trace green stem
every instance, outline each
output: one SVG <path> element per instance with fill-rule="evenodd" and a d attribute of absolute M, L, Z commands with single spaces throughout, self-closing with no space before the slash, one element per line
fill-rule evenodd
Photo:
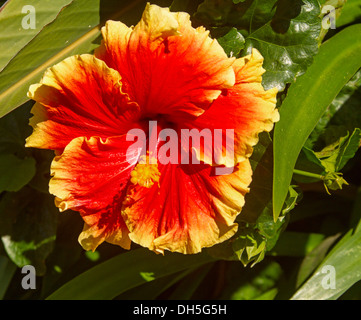
<path fill-rule="evenodd" d="M 320 180 L 324 180 L 324 176 L 321 176 L 323 175 L 308 172 L 296 169 L 293 170 L 294 174 L 296 174 L 301 175 L 306 177 L 315 178 Z"/>

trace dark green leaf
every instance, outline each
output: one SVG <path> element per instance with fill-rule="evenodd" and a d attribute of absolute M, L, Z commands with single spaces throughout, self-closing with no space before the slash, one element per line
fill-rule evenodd
<path fill-rule="evenodd" d="M 252 261 L 253 265 L 261 261 L 267 251 L 271 250 L 276 243 L 280 234 L 284 229 L 288 221 L 288 214 L 295 206 L 300 197 L 299 191 L 290 186 L 288 196 L 283 208 L 281 217 L 275 222 L 273 218 L 272 209 L 272 180 L 273 158 L 273 150 L 269 134 L 262 134 L 258 143 L 255 147 L 254 152 L 251 158 L 251 163 L 254 171 L 253 178 L 250 188 L 250 193 L 245 196 L 245 205 L 237 219 L 239 223 L 239 230 L 232 240 L 223 244 L 220 244 L 209 249 L 210 254 L 220 259 L 231 260 L 235 260 L 240 259 L 245 266 Z"/>
<path fill-rule="evenodd" d="M 289 231 L 285 231 L 285 232 L 281 234 L 279 240 L 271 252 L 272 255 L 283 256 L 303 257 L 310 253 L 313 250 L 323 241 L 325 237 L 323 234 L 307 233 L 293 232 Z"/>
<path fill-rule="evenodd" d="M 273 289 L 277 289 L 278 282 L 282 276 L 283 271 L 281 265 L 274 261 L 265 260 L 262 264 L 259 264 L 252 268 L 242 268 L 239 264 L 235 263 L 229 264 L 229 266 L 226 273 L 227 285 L 220 299 L 235 300 L 247 300 L 270 299 L 271 293 L 267 297 L 266 293 Z"/>
<path fill-rule="evenodd" d="M 352 210 L 351 223 L 351 227 L 355 228 L 355 232 L 360 232 L 361 230 L 361 187 L 359 187 L 356 195 L 354 205 Z"/>
<path fill-rule="evenodd" d="M 207 275 L 213 265 L 214 264 L 208 264 L 206 265 L 201 267 L 196 270 L 183 279 L 169 297 L 170 300 L 189 300 L 193 297 L 192 296 L 198 287 Z"/>
<path fill-rule="evenodd" d="M 34 158 L 26 158 L 22 159 L 15 156 L 11 154 L 4 154 L 0 156 L 0 193 L 4 191 L 18 191 L 24 186 L 29 183 L 35 174 L 36 170 L 35 166 L 36 164 Z"/>
<path fill-rule="evenodd" d="M 170 6 L 170 11 L 176 12 L 181 11 L 189 13 L 191 15 L 196 11 L 198 6 L 203 0 L 174 0 Z"/>
<path fill-rule="evenodd" d="M 314 151 L 306 147 L 303 147 L 300 153 L 296 163 L 295 168 L 304 172 L 308 172 L 316 174 L 323 175 L 326 173 L 325 168 L 320 159 L 319 159 Z M 320 181 L 320 178 L 311 177 L 307 177 L 303 175 L 298 175 L 296 172 L 294 176 L 295 181 L 302 183 L 310 183 Z"/>
<path fill-rule="evenodd" d="M 57 222 L 56 218 L 58 211 L 55 207 L 53 201 L 53 197 L 46 196 L 29 188 L 25 188 L 16 193 L 8 193 L 1 199 L 0 206 L 0 232 L 5 250 L 13 262 L 20 267 L 30 264 L 36 268 L 37 275 L 43 275 L 46 269 L 45 264 L 45 260 L 53 248 L 53 243 L 55 239 Z"/>
<path fill-rule="evenodd" d="M 16 155 L 21 158 L 23 158 L 28 155 L 29 157 L 29 149 L 26 150 L 25 145 L 25 140 L 31 133 L 31 128 L 28 124 L 29 119 L 30 115 L 30 110 L 34 102 L 29 102 L 0 119 L 0 153 L 11 153 Z"/>
<path fill-rule="evenodd" d="M 0 257 L 0 300 L 2 300 L 4 296 L 12 278 L 16 270 L 16 265 L 10 261 L 7 257 L 1 256 Z"/>
<path fill-rule="evenodd" d="M 245 38 L 245 44 L 244 55 L 250 53 L 253 48 L 257 48 L 265 58 L 264 65 L 266 72 L 263 79 L 263 83 L 266 89 L 276 87 L 282 91 L 286 84 L 294 82 L 295 78 L 304 73 L 307 68 L 311 63 L 313 57 L 318 51 L 318 38 L 321 30 L 320 7 L 317 0 L 295 0 L 247 1 L 236 4 L 230 0 L 206 0 L 198 9 L 195 18 L 209 26 L 215 27 L 230 26 L 237 28 Z"/>
<path fill-rule="evenodd" d="M 361 128 L 361 106 L 360 102 L 361 98 L 361 70 L 359 70 L 343 88 L 337 96 L 332 102 L 318 122 L 315 128 L 306 142 L 306 146 L 315 150 L 319 150 L 332 143 L 333 143 L 346 134 L 355 130 L 355 128 Z"/>
<path fill-rule="evenodd" d="M 47 299 L 55 300 L 74 299 L 94 299 L 98 300 L 111 299 L 128 290 L 149 281 L 163 277 L 189 268 L 193 268 L 212 261 L 214 259 L 204 254 L 191 255 L 187 256 L 175 253 L 167 254 L 163 256 L 158 255 L 146 249 L 137 249 L 117 256 L 90 269 L 67 283 L 48 297 Z"/>
<path fill-rule="evenodd" d="M 194 269 L 188 269 L 183 271 L 163 277 L 154 280 L 143 284 L 127 291 L 120 295 L 115 298 L 117 300 L 154 300 L 165 291 L 175 284 L 180 281 L 184 281 L 184 278 L 188 276 Z"/>
<path fill-rule="evenodd" d="M 226 53 L 229 57 L 236 57 L 244 47 L 245 40 L 241 33 L 235 28 L 233 27 L 231 28 L 226 27 L 222 28 L 215 28 L 212 32 L 212 36 L 216 38 L 219 43 L 223 48 Z"/>

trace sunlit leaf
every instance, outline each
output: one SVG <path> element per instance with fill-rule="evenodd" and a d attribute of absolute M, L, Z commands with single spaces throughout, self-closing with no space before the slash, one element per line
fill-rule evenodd
<path fill-rule="evenodd" d="M 283 206 L 292 177 L 294 168 L 299 154 L 309 135 L 326 109 L 343 87 L 361 66 L 361 62 L 356 55 L 361 49 L 361 39 L 358 35 L 361 31 L 361 25 L 354 25 L 342 31 L 321 46 L 319 54 L 315 57 L 315 61 L 305 74 L 297 80 L 297 82 L 290 87 L 288 94 L 282 105 L 280 112 L 281 121 L 275 125 L 274 140 L 274 154 L 273 209 L 274 219 L 277 219 Z M 324 81 L 328 81 L 328 86 L 324 85 Z"/>
<path fill-rule="evenodd" d="M 358 232 L 351 236 L 347 236 L 347 240 L 342 242 L 338 247 L 330 252 L 330 253 L 307 282 L 296 292 L 292 298 L 294 300 L 335 300 L 349 288 L 361 279 L 360 262 L 361 264 L 361 233 Z M 334 281 L 334 285 L 329 282 Z M 332 285 L 332 290 L 329 288 Z"/>
<path fill-rule="evenodd" d="M 322 241 L 319 245 L 306 255 L 302 262 L 298 271 L 297 276 L 296 287 L 299 287 L 312 273 L 315 270 L 325 257 L 327 253 L 330 248 L 340 236 L 340 234 L 336 234 L 336 235 L 328 237 Z"/>
<path fill-rule="evenodd" d="M 72 2 L 72 0 L 54 0 L 50 1 L 38 0 L 34 0 L 30 2 L 26 0 L 12 0 L 7 2 L 1 10 L 0 19 L 0 28 L 1 32 L 0 39 L 1 44 L 0 59 L 0 71 L 8 64 L 11 59 L 41 31 L 43 27 L 54 20 L 63 7 Z M 34 15 L 33 17 L 35 21 L 34 29 L 30 27 L 27 15 L 28 17 L 30 12 L 29 5 L 34 11 Z"/>
<path fill-rule="evenodd" d="M 343 27 L 353 23 L 360 23 L 361 21 L 361 0 L 347 0 L 343 8 L 340 17 L 337 19 L 336 24 L 337 28 Z"/>
<path fill-rule="evenodd" d="M 39 81 L 45 70 L 68 56 L 90 52 L 100 44 L 100 27 L 108 18 L 117 19 L 121 18 L 125 23 L 129 23 L 129 19 L 134 16 L 129 12 L 138 6 L 143 9 L 145 5 L 146 1 L 138 0 L 127 3 L 115 1 L 104 1 L 96 0 L 92 1 L 82 0 L 73 0 L 73 2 L 64 8 L 53 22 L 44 27 L 40 33 L 20 51 L 0 73 L 0 118 L 28 100 L 26 95 L 30 85 Z M 138 21 L 141 10 L 137 10 L 136 19 L 133 23 Z"/>

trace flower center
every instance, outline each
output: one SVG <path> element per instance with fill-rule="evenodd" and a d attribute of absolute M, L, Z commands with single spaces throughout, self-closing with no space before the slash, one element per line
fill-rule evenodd
<path fill-rule="evenodd" d="M 140 156 L 140 161 L 136 166 L 131 173 L 131 182 L 135 185 L 139 185 L 144 187 L 149 188 L 153 186 L 155 182 L 159 183 L 160 173 L 158 169 L 158 165 L 155 158 L 148 155 L 146 156 Z"/>

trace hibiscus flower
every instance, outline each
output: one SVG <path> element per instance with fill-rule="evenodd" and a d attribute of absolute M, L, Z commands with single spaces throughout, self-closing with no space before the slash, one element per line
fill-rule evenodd
<path fill-rule="evenodd" d="M 263 58 L 256 49 L 248 56 L 237 59 L 228 57 L 217 41 L 211 39 L 204 27 L 192 28 L 189 14 L 182 12 L 173 13 L 168 9 L 148 4 L 139 23 L 134 28 L 117 21 L 108 21 L 102 29 L 103 42 L 93 55 L 87 54 L 70 57 L 48 69 L 39 84 L 30 86 L 28 96 L 36 102 L 32 110 L 34 116 L 29 120 L 34 132 L 26 141 L 26 146 L 54 150 L 56 155 L 51 165 L 50 193 L 55 195 L 55 203 L 62 212 L 68 209 L 80 212 L 85 227 L 79 237 L 80 244 L 87 250 L 94 250 L 104 241 L 129 249 L 132 241 L 158 253 L 164 253 L 164 249 L 191 255 L 230 238 L 238 231 L 235 220 L 244 205 L 244 197 L 249 190 L 252 174 L 249 159 L 260 132 L 271 130 L 279 115 L 275 108 L 277 89 L 265 91 L 262 86 Z M 153 149 L 137 143 L 136 130 L 145 131 L 148 143 L 153 133 L 149 133 L 150 123 L 155 124 L 156 132 L 169 128 L 178 134 L 176 143 L 182 149 L 177 156 L 178 162 L 168 161 L 166 152 L 161 152 L 161 147 L 166 145 L 164 137 L 159 136 Z M 222 141 L 221 147 L 216 148 L 215 143 L 199 144 L 192 143 L 182 144 L 184 137 L 182 130 L 205 130 L 218 133 L 218 138 L 211 141 Z M 199 162 L 182 161 L 188 150 Z M 229 174 L 215 174 L 217 168 L 232 168 Z"/>

